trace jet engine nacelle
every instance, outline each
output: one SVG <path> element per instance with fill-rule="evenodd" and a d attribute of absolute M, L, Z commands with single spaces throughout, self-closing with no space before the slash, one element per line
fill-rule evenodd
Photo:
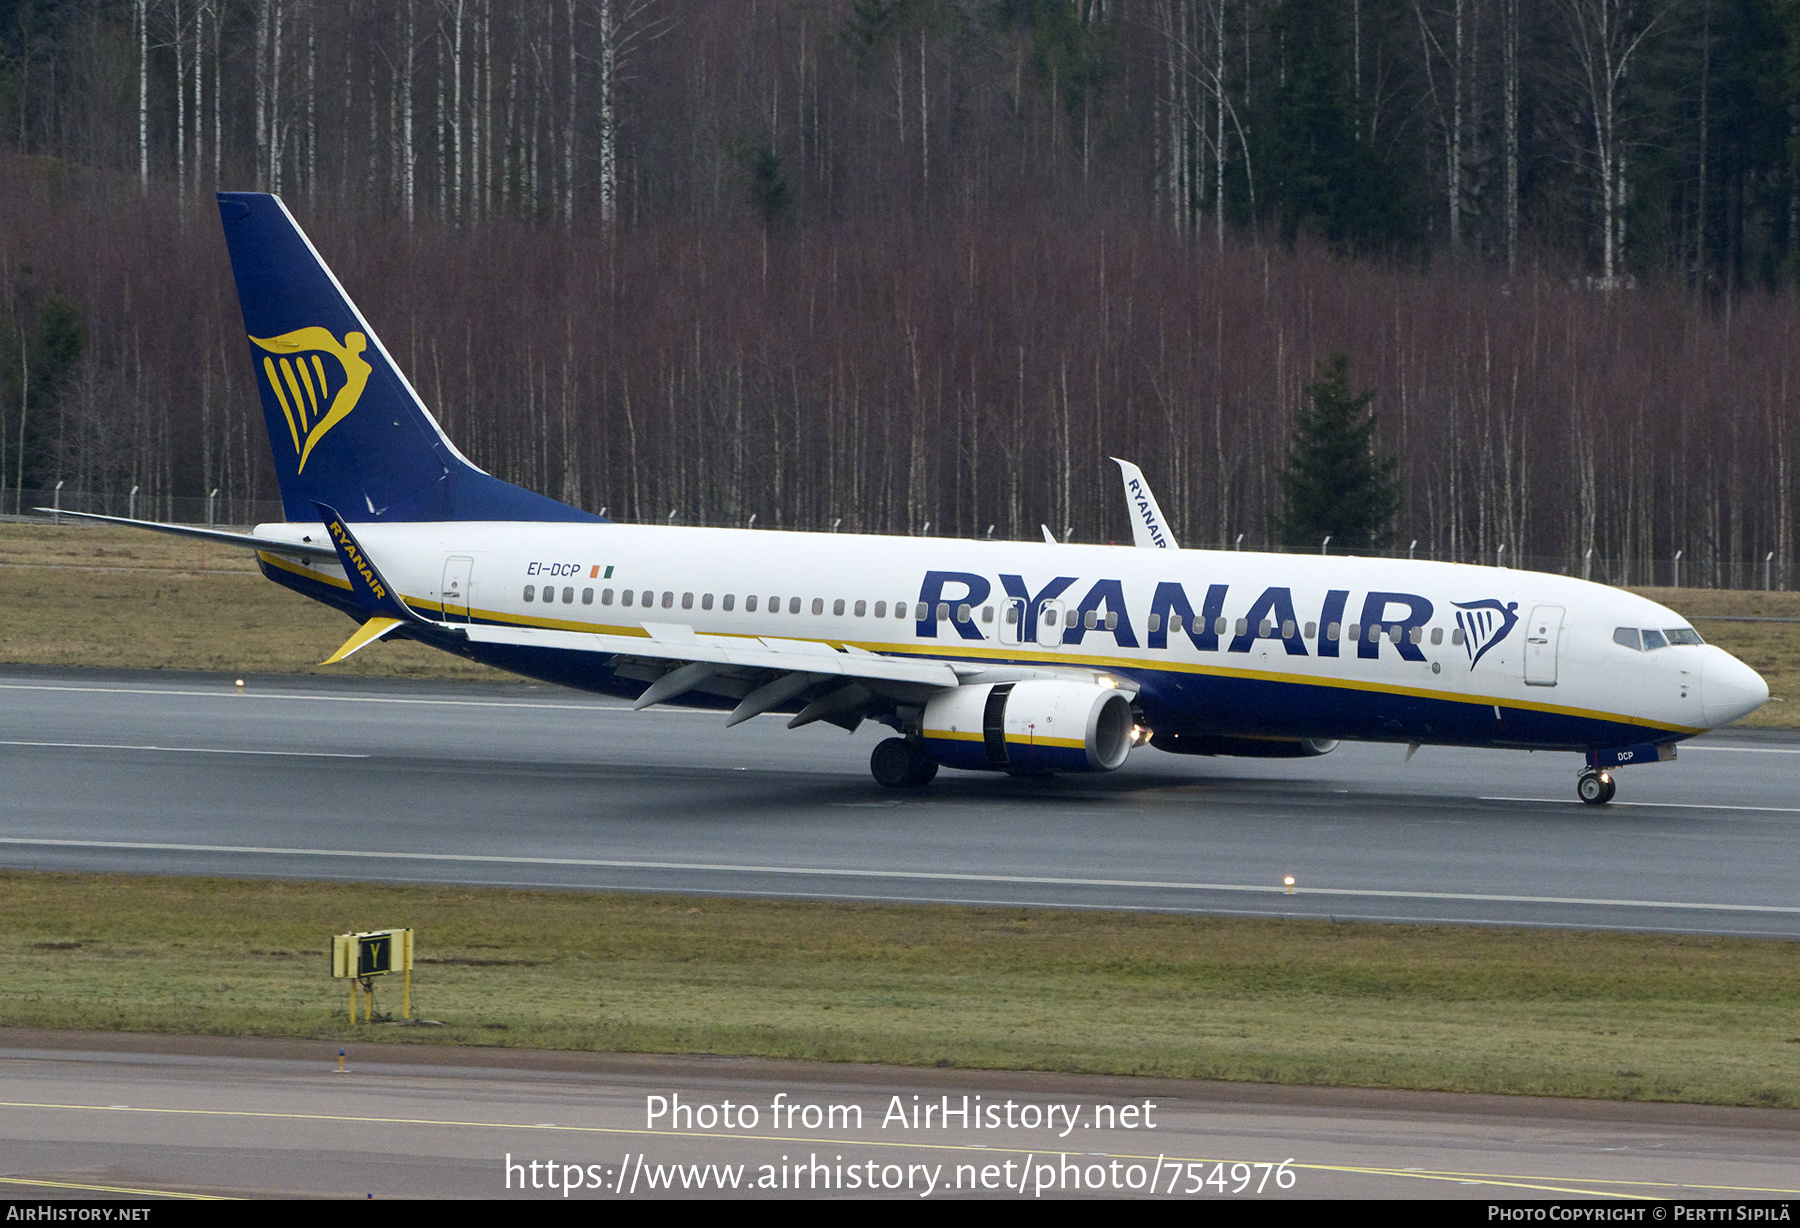
<path fill-rule="evenodd" d="M 983 770 L 1086 772 L 1114 770 L 1123 764 L 1133 744 L 1134 721 L 1128 696 L 1115 688 L 1076 681 L 1036 680 L 1011 683 L 968 685 L 935 694 L 924 707 L 921 734 L 932 756 L 947 767 Z"/>
<path fill-rule="evenodd" d="M 1149 740 L 1152 746 L 1170 753 L 1195 755 L 1270 758 L 1312 757 L 1330 753 L 1338 744 L 1337 740 L 1309 738 L 1266 738 L 1203 734 L 1185 734 L 1157 733 Z"/>

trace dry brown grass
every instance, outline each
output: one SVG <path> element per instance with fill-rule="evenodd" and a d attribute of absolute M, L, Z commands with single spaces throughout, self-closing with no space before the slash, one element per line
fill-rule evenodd
<path fill-rule="evenodd" d="M 1149 914 L 690 898 L 602 893 L 0 872 L 0 1020 L 22 1026 L 345 1038 L 349 1035 L 522 1047 L 751 1055 L 845 1061 L 1144 1074 L 1257 1081 L 1800 1107 L 1800 943 L 1736 938 L 1186 917 Z M 414 1001 L 441 1029 L 350 1028 L 343 986 L 329 977 L 330 934 L 386 926 L 413 926 L 419 947 Z M 382 986 L 378 1009 L 398 1008 L 398 985 Z"/>

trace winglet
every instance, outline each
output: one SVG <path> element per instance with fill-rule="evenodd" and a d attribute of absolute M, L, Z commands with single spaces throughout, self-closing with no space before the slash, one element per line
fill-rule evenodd
<path fill-rule="evenodd" d="M 315 501 L 314 505 L 336 550 L 355 599 L 366 623 L 378 616 L 389 618 L 397 623 L 422 621 L 405 604 L 349 530 L 341 516 L 328 505 Z M 341 656 L 349 654 L 340 649 Z"/>
<path fill-rule="evenodd" d="M 1139 467 L 1130 462 L 1114 457 L 1114 461 L 1121 469 L 1129 509 L 1131 513 L 1135 547 L 1142 548 L 1180 549 Z"/>
<path fill-rule="evenodd" d="M 329 665 L 338 663 L 368 644 L 380 639 L 395 628 L 401 625 L 401 620 L 388 617 L 378 616 L 368 619 L 336 652 L 319 664 Z"/>

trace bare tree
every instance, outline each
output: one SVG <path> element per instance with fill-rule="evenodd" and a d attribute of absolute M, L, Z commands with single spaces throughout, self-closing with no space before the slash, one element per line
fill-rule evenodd
<path fill-rule="evenodd" d="M 1624 81 L 1633 57 L 1667 12 L 1667 3 L 1653 9 L 1637 0 L 1558 0 L 1575 66 L 1577 90 L 1591 130 L 1593 170 L 1598 186 L 1604 287 L 1616 288 L 1623 256 L 1626 207 L 1628 137 L 1621 105 Z"/>

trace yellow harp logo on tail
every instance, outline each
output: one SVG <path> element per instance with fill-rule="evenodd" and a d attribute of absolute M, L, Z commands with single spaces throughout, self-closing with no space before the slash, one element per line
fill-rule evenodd
<path fill-rule="evenodd" d="M 373 368 L 360 356 L 367 346 L 366 336 L 357 330 L 347 333 L 342 344 L 324 327 L 306 327 L 272 338 L 248 338 L 256 345 L 276 356 L 263 358 L 263 371 L 285 414 L 302 472 L 312 449 L 328 431 L 352 411 L 363 391 Z"/>

